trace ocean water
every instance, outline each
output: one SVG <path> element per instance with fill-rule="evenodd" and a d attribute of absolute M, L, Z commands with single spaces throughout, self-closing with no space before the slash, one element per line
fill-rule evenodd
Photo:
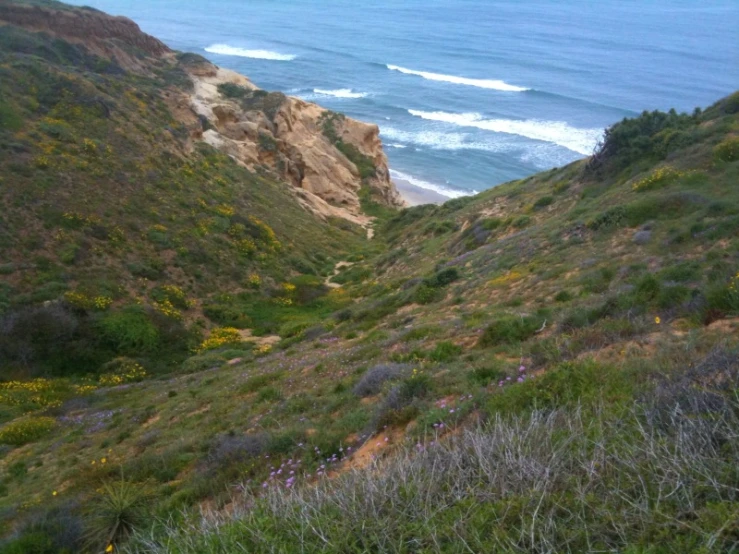
<path fill-rule="evenodd" d="M 244 73 L 262 88 L 282 91 L 379 125 L 394 176 L 454 198 L 552 167 L 560 166 L 590 154 L 606 126 L 647 109 L 691 110 L 697 106 L 705 106 L 736 89 L 739 82 L 739 1 L 733 0 L 353 0 L 78 0 L 71 2 L 130 17 L 174 49 L 202 54 L 217 64 Z"/>

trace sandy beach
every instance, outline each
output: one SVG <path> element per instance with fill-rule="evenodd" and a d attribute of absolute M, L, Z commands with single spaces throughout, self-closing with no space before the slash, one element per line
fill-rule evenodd
<path fill-rule="evenodd" d="M 393 180 L 399 193 L 409 206 L 415 206 L 425 204 L 441 204 L 451 199 L 450 198 L 436 192 L 416 186 L 407 181 L 397 178 Z"/>

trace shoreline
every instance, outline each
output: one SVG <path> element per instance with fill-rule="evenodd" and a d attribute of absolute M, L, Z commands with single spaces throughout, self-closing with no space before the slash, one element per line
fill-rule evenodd
<path fill-rule="evenodd" d="M 441 194 L 437 192 L 419 187 L 403 179 L 394 178 L 393 181 L 400 195 L 410 208 L 411 207 L 426 204 L 434 204 L 438 205 L 452 199 L 449 197 Z"/>

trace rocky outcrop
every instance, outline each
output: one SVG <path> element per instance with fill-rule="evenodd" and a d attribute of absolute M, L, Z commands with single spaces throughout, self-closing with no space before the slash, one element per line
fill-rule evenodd
<path fill-rule="evenodd" d="M 343 217 L 355 221 L 361 218 L 359 191 L 363 185 L 368 187 L 374 200 L 387 206 L 398 207 L 405 205 L 390 178 L 386 156 L 383 150 L 378 127 L 333 114 L 318 105 L 279 93 L 263 91 L 243 76 L 204 62 L 187 66 L 194 84 L 191 105 L 201 120 L 207 122 L 201 136 L 202 140 L 223 151 L 253 170 L 268 170 L 301 191 L 299 198 L 305 207 L 323 216 Z"/>

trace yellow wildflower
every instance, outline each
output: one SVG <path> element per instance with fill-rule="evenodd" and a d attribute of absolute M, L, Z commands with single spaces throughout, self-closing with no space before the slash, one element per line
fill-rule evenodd
<path fill-rule="evenodd" d="M 655 316 L 655 322 L 656 324 L 660 324 L 661 322 L 661 318 L 657 316 L 656 318 Z"/>

